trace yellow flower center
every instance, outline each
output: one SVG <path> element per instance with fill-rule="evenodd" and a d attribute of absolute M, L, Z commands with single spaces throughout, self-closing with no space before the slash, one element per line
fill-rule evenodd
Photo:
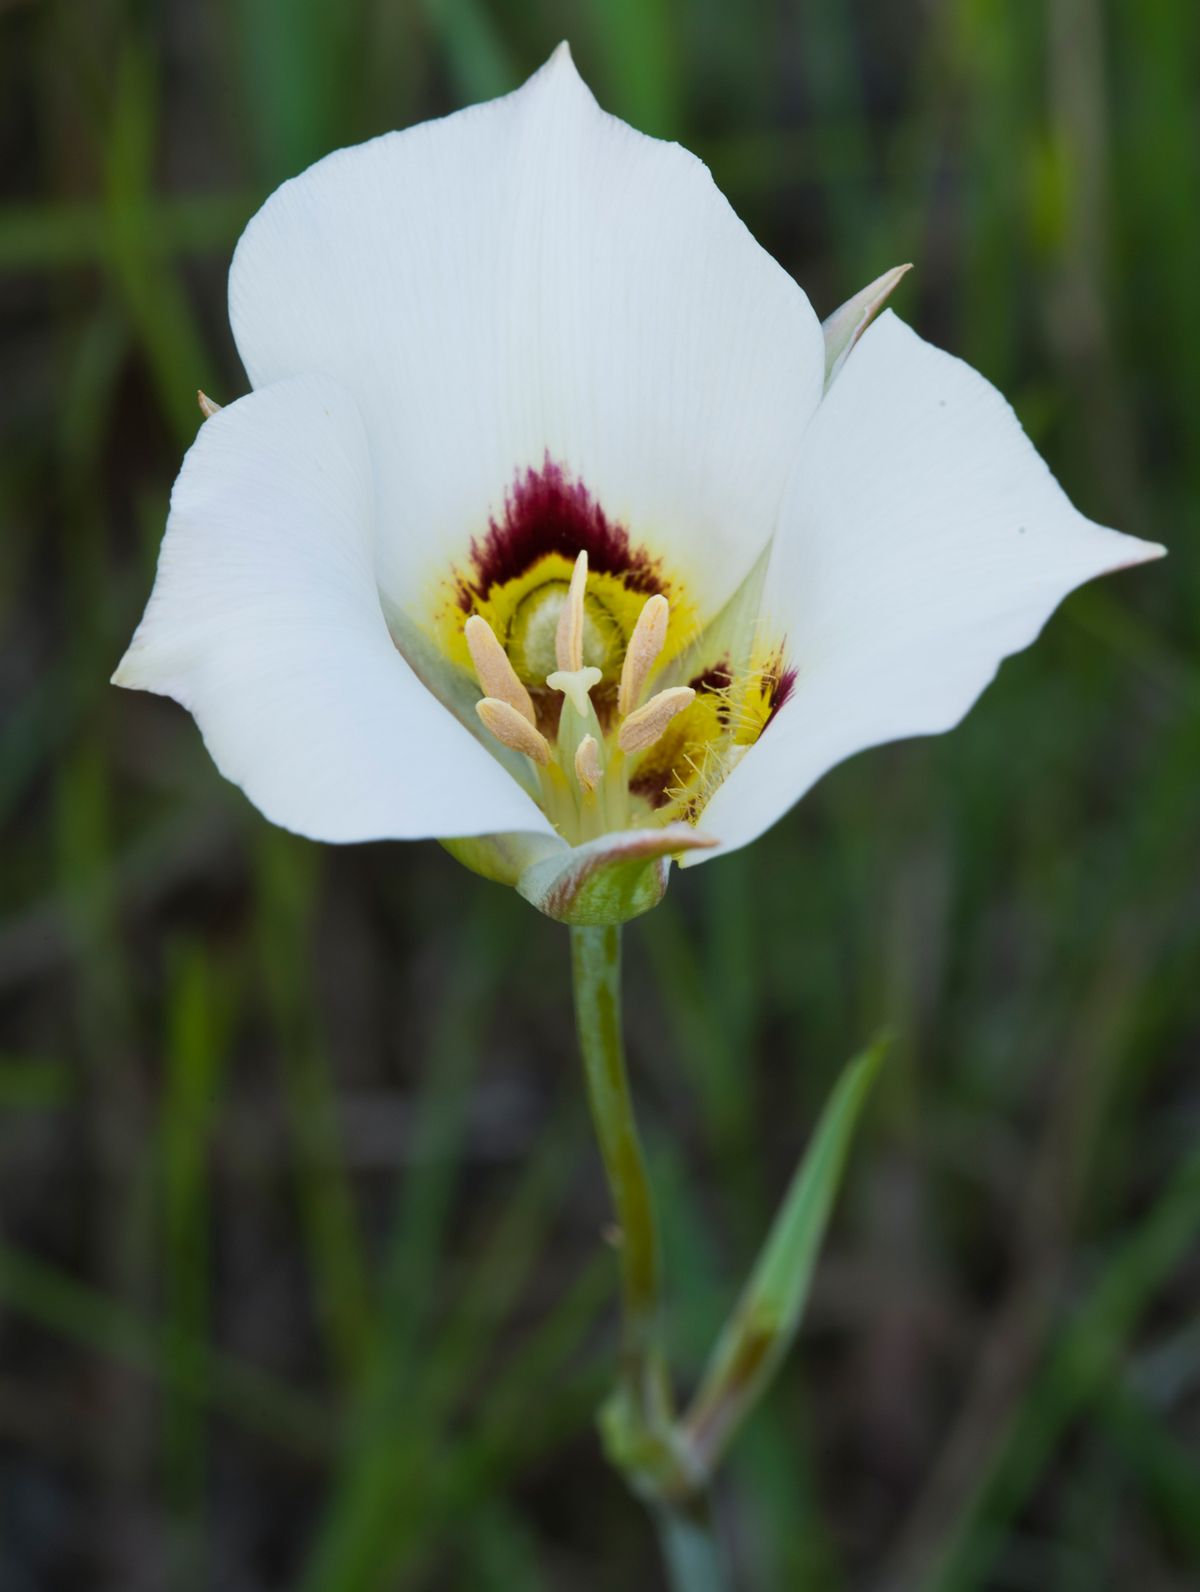
<path fill-rule="evenodd" d="M 472 547 L 469 573 L 457 572 L 436 617 L 439 639 L 450 658 L 473 672 L 482 691 L 476 712 L 489 737 L 527 760 L 530 785 L 551 822 L 572 845 L 610 831 L 682 820 L 695 822 L 720 782 L 761 733 L 791 687 L 779 655 L 757 656 L 739 668 L 722 659 L 689 680 L 687 663 L 699 649 L 697 616 L 683 589 L 606 517 L 582 487 L 548 460 L 542 470 L 518 476 L 502 522 Z"/>
<path fill-rule="evenodd" d="M 623 649 L 597 642 L 588 590 L 588 554 L 580 551 L 569 579 L 541 592 L 534 624 L 511 626 L 506 647 L 481 612 L 469 616 L 461 631 L 484 695 L 476 706 L 481 723 L 498 742 L 528 758 L 537 773 L 543 809 L 572 844 L 631 825 L 682 818 L 694 823 L 719 782 L 768 723 L 778 699 L 779 663 L 749 671 L 739 683 L 722 665 L 692 684 L 667 686 L 646 697 L 646 686 L 659 665 L 670 626 L 669 604 L 660 593 L 644 601 Z M 612 663 L 620 661 L 616 714 L 607 711 L 603 724 L 592 697 Z M 531 693 L 541 671 L 545 689 L 557 698 L 557 723 L 553 736 Z"/>

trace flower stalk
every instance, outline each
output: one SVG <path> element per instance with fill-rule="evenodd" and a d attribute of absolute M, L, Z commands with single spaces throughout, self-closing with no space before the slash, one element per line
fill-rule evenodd
<path fill-rule="evenodd" d="M 670 1415 L 670 1402 L 661 1344 L 661 1258 L 653 1198 L 632 1105 L 622 1039 L 620 976 L 621 930 L 616 926 L 571 928 L 571 939 L 577 1033 L 583 1059 L 589 1103 L 616 1215 L 623 1309 L 620 1379 L 631 1410 L 647 1428 Z"/>
<path fill-rule="evenodd" d="M 857 1123 L 889 1043 L 881 1035 L 847 1066 L 818 1123 L 741 1296 L 717 1342 L 691 1406 L 677 1416 L 663 1339 L 660 1245 L 651 1186 L 637 1128 L 624 1055 L 620 991 L 621 929 L 617 925 L 571 926 L 575 1012 L 590 1107 L 615 1212 L 623 1309 L 617 1388 L 601 1412 L 600 1427 L 608 1457 L 653 1514 L 672 1587 L 678 1592 L 721 1592 L 725 1582 L 709 1507 L 708 1489 L 730 1440 L 766 1391 L 796 1335 L 807 1302 L 816 1261 Z"/>
<path fill-rule="evenodd" d="M 576 927 L 570 928 L 576 1021 L 590 1107 L 616 1218 L 622 1301 L 621 1347 L 617 1388 L 600 1416 L 607 1456 L 652 1511 L 674 1592 L 722 1592 L 724 1581 L 706 1497 L 705 1479 L 690 1466 L 675 1418 L 671 1382 L 662 1342 L 661 1250 L 652 1192 L 633 1108 L 622 1038 L 620 974 L 621 933 L 620 926 Z"/>

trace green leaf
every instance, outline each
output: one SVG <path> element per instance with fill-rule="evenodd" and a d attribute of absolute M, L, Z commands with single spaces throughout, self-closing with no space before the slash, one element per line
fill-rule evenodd
<path fill-rule="evenodd" d="M 733 1434 L 764 1393 L 794 1339 L 807 1301 L 815 1264 L 859 1115 L 891 1039 L 881 1035 L 846 1068 L 823 1114 L 805 1156 L 794 1177 L 745 1290 L 717 1344 L 683 1428 L 697 1473 L 710 1476 Z"/>

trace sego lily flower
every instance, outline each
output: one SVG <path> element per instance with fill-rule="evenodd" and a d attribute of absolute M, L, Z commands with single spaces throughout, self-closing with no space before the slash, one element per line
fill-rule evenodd
<path fill-rule="evenodd" d="M 510 96 L 331 155 L 275 193 L 247 226 L 230 269 L 231 326 L 254 391 L 206 418 L 175 486 L 153 594 L 115 682 L 171 696 L 193 712 L 216 764 L 272 821 L 322 841 L 439 837 L 462 860 L 567 922 L 619 922 L 660 899 L 671 857 L 693 862 L 754 840 L 834 764 L 867 746 L 953 727 L 1011 653 L 1029 644 L 1062 597 L 1079 583 L 1162 550 L 1092 524 L 1073 509 L 990 384 L 880 309 L 903 270 L 884 276 L 821 325 L 799 286 L 757 245 L 694 156 L 637 133 L 599 109 L 564 47 Z"/>

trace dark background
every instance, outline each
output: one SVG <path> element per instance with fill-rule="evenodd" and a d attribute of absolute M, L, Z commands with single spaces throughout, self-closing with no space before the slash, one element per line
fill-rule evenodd
<path fill-rule="evenodd" d="M 878 4 L 624 0 L 508 6 L 473 0 L 10 1 L 0 5 L 0 817 L 0 1587 L 5 1592 L 411 1588 L 636 1590 L 660 1585 L 650 1526 L 599 1457 L 591 1418 L 612 1368 L 614 1269 L 572 1040 L 565 932 L 428 844 L 321 849 L 271 829 L 211 768 L 185 712 L 106 684 L 147 596 L 171 481 L 197 426 L 196 386 L 225 401 L 245 390 L 223 312 L 224 273 L 238 230 L 274 184 L 331 148 L 515 86 L 565 34 L 605 106 L 697 149 L 762 241 L 802 280 L 822 316 L 892 263 L 915 261 L 897 309 L 1004 388 L 1075 501 L 1091 516 L 1170 546 L 1170 559 L 1077 593 L 953 736 L 868 754 L 837 771 L 763 842 L 674 881 L 666 905 L 627 932 L 631 1062 L 664 1206 L 676 1361 L 693 1376 L 842 1062 L 885 1020 L 900 1036 L 860 1137 L 797 1352 L 732 1457 L 719 1505 L 744 1588 L 1183 1590 L 1200 1575 L 1200 1096 L 1197 1086 L 1200 812 L 1199 556 L 1200 12 L 1193 0 L 878 0 Z"/>

